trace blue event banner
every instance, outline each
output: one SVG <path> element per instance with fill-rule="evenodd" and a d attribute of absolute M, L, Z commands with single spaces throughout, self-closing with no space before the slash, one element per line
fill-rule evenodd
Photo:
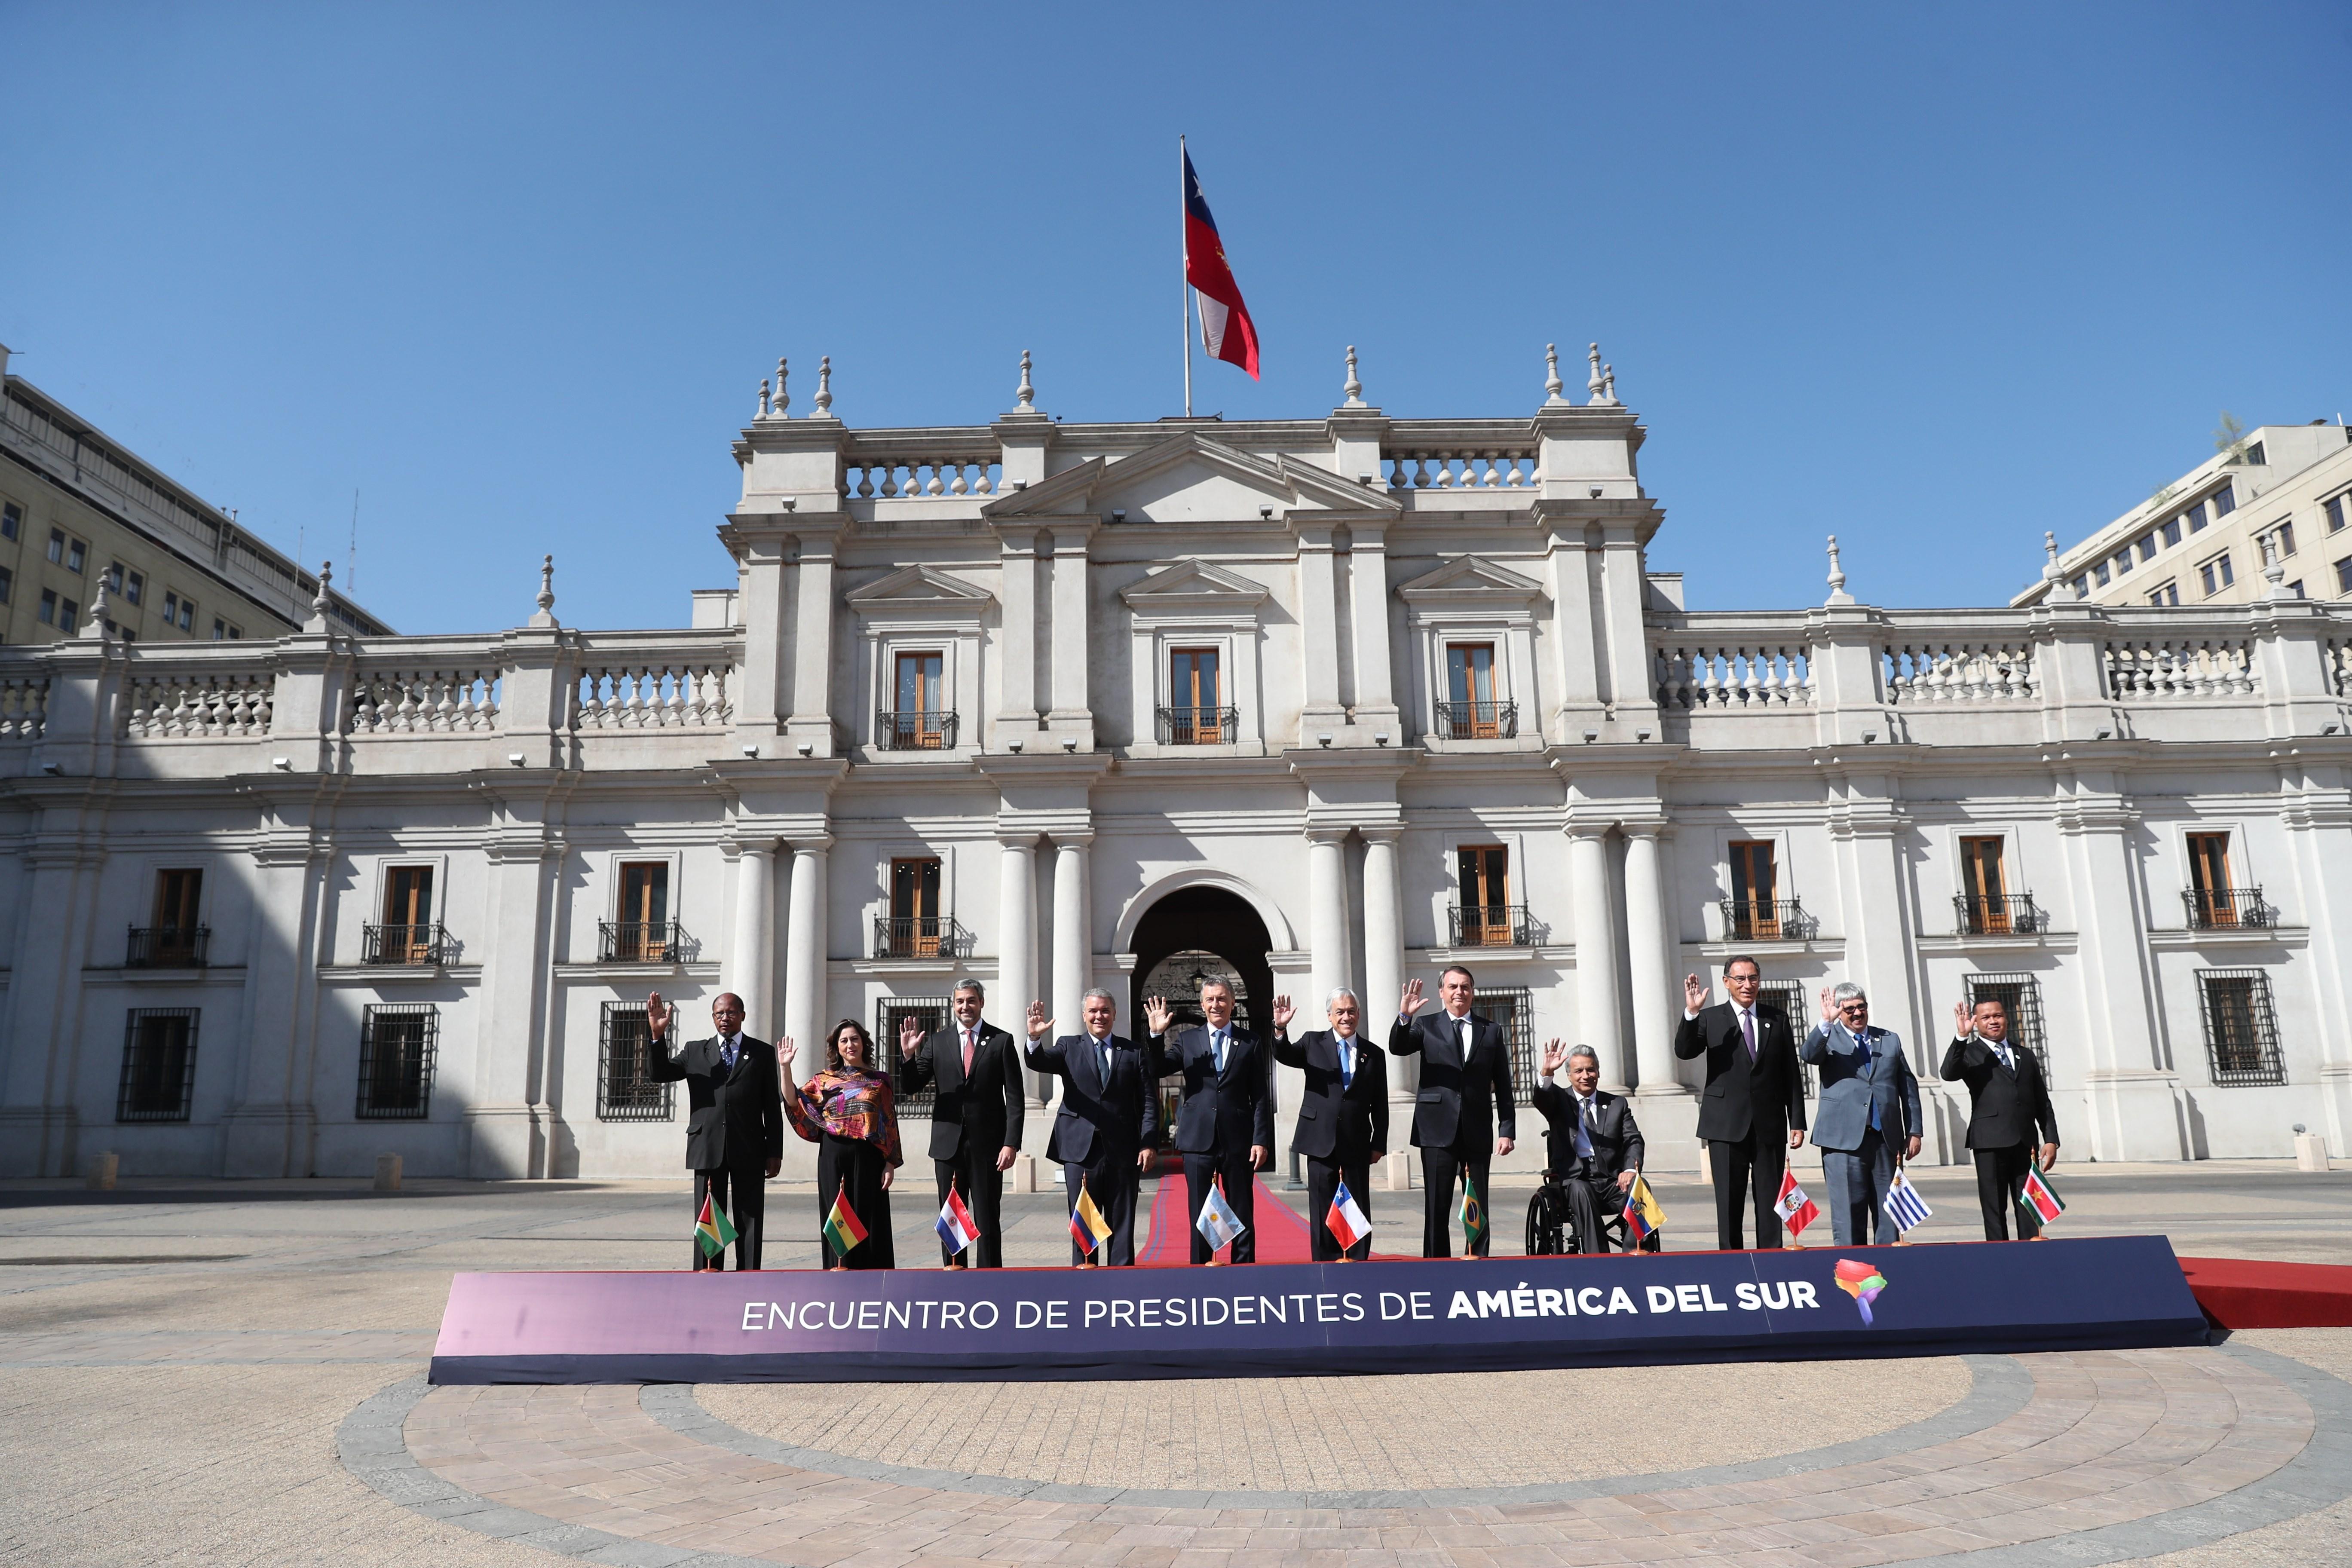
<path fill-rule="evenodd" d="M 1590 1365 L 1917 1355 L 2201 1344 L 2208 1327 L 2166 1238 L 2124 1237 L 1722 1253 L 1394 1261 L 1183 1268 L 461 1274 L 455 1278 L 429 1373 L 435 1384 L 1134 1378 L 1487 1370 Z"/>

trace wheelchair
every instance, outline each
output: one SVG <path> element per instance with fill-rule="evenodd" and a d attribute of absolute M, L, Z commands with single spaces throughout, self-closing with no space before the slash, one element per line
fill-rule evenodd
<path fill-rule="evenodd" d="M 1584 1249 L 1573 1228 L 1573 1209 L 1562 1182 L 1550 1171 L 1546 1169 L 1541 1184 L 1530 1198 L 1527 1219 L 1526 1253 L 1530 1256 L 1555 1256 L 1575 1254 Z M 1620 1247 L 1629 1233 L 1621 1210 L 1603 1209 L 1603 1237 L 1612 1237 Z M 1653 1253 L 1662 1252 L 1662 1236 L 1655 1231 L 1641 1242 L 1639 1251 Z"/>

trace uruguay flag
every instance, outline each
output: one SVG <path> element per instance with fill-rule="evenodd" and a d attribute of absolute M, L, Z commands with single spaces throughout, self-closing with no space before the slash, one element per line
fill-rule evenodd
<path fill-rule="evenodd" d="M 978 1230 L 959 1192 L 951 1186 L 934 1227 L 950 1254 L 961 1254 L 978 1239 Z"/>
<path fill-rule="evenodd" d="M 1343 1254 L 1369 1236 L 1371 1225 L 1341 1178 L 1324 1223 L 1337 1240 Z"/>
<path fill-rule="evenodd" d="M 1884 1205 L 1885 1217 L 1898 1233 L 1906 1232 L 1926 1223 L 1933 1212 L 1902 1170 L 1898 1168 Z"/>
<path fill-rule="evenodd" d="M 1241 367 L 1255 379 L 1259 378 L 1259 351 L 1256 332 L 1223 248 L 1216 224 L 1204 199 L 1187 150 L 1182 154 L 1185 216 L 1184 279 L 1197 293 L 1203 342 L 1210 356 Z"/>

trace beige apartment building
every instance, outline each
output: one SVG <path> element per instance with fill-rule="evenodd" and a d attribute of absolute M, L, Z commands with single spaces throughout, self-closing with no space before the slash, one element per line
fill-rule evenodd
<path fill-rule="evenodd" d="M 0 419 L 0 644 L 37 644 L 74 636 L 89 618 L 101 582 L 106 585 L 105 630 L 127 642 L 274 639 L 299 630 L 310 615 L 317 578 L 237 525 L 233 517 L 175 483 L 8 368 L 9 351 L 0 345 L 0 389 L 5 389 L 5 417 Z M 332 595 L 331 616 L 341 630 L 381 636 L 391 629 L 339 595 Z"/>
<path fill-rule="evenodd" d="M 2013 608 L 2071 599 L 2111 605 L 2230 605 L 2263 600 L 2275 587 L 2286 596 L 2330 600 L 2352 595 L 2352 437 L 2340 422 L 2260 426 L 2076 545 L 2052 554 L 2042 579 L 2011 598 Z"/>

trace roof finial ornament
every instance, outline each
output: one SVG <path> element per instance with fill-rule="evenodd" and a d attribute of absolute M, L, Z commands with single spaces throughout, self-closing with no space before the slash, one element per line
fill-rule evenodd
<path fill-rule="evenodd" d="M 760 384 L 759 391 L 757 418 L 763 419 L 771 417 L 771 391 L 770 383 L 766 378 L 762 378 Z"/>
<path fill-rule="evenodd" d="M 1826 580 L 1832 591 L 1826 602 L 1830 605 L 1849 605 L 1856 602 L 1853 596 L 1845 591 L 1846 577 L 1842 568 L 1839 545 L 1835 534 L 1830 534 L 1827 540 L 1827 552 L 1831 567 Z"/>
<path fill-rule="evenodd" d="M 1602 383 L 1601 401 L 1605 406 L 1619 406 L 1619 401 L 1614 392 L 1613 365 L 1604 364 L 1602 368 Z"/>
<path fill-rule="evenodd" d="M 551 553 L 543 555 L 541 588 L 536 599 L 537 612 L 530 620 L 529 625 L 537 627 L 553 627 L 559 624 L 551 613 L 555 599 L 552 584 L 553 569 Z"/>
<path fill-rule="evenodd" d="M 2063 581 L 2063 574 L 2058 559 L 2058 549 L 2055 543 L 2054 532 L 2045 531 L 2044 538 L 2046 561 L 2042 574 L 2045 581 L 2053 584 Z"/>
<path fill-rule="evenodd" d="M 1024 349 L 1022 353 L 1020 363 L 1020 382 L 1017 390 L 1017 407 L 1024 412 L 1034 412 L 1034 391 L 1032 379 L 1032 358 L 1030 351 Z"/>
<path fill-rule="evenodd" d="M 88 618 L 80 628 L 79 635 L 85 637 L 103 637 L 108 634 L 110 607 L 109 576 L 100 574 L 89 610 Z"/>
<path fill-rule="evenodd" d="M 311 616 L 303 630 L 324 631 L 331 605 L 331 561 L 322 561 L 317 578 L 316 588 L 310 603 Z"/>
<path fill-rule="evenodd" d="M 1359 376 L 1357 351 L 1355 345 L 1349 344 L 1346 352 L 1347 377 L 1343 388 L 1346 407 L 1355 408 L 1367 406 L 1362 397 L 1362 385 Z"/>
<path fill-rule="evenodd" d="M 1590 395 L 1589 405 L 1601 405 L 1603 400 L 1604 377 L 1598 345 L 1596 342 L 1589 344 L 1590 374 L 1587 387 Z"/>
<path fill-rule="evenodd" d="M 1568 401 L 1563 396 L 1564 384 L 1559 373 L 1556 343 L 1548 343 L 1546 355 L 1548 373 L 1545 387 L 1547 406 L 1566 405 Z"/>
<path fill-rule="evenodd" d="M 821 357 L 818 389 L 814 399 L 815 413 L 811 416 L 816 418 L 832 418 L 831 408 L 833 398 L 829 389 L 830 362 L 829 356 Z"/>
<path fill-rule="evenodd" d="M 2290 599 L 2296 596 L 2285 586 L 2284 560 L 2279 552 L 2277 537 L 2273 535 L 2261 540 L 2259 546 L 2263 559 L 2262 573 L 2269 585 L 2263 598 L 2273 601 Z"/>
<path fill-rule="evenodd" d="M 777 363 L 774 385 L 775 395 L 772 410 L 776 417 L 783 417 L 791 401 L 786 391 L 787 360 L 781 355 Z"/>

